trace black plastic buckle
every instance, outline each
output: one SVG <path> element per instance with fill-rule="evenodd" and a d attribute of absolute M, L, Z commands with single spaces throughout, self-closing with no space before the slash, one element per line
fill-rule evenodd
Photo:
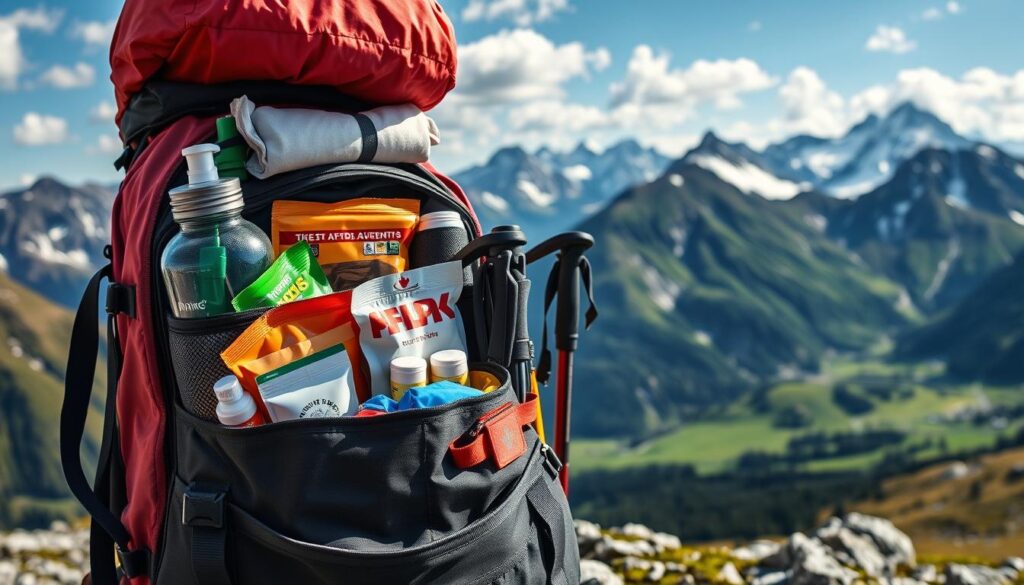
<path fill-rule="evenodd" d="M 106 300 L 106 312 L 111 315 L 122 314 L 128 315 L 131 319 L 136 317 L 136 290 L 134 285 L 126 285 L 112 282 L 108 285 Z"/>
<path fill-rule="evenodd" d="M 226 491 L 205 491 L 193 484 L 189 486 L 184 494 L 182 512 L 182 524 L 187 526 L 194 527 L 223 528 L 224 524 L 226 504 Z"/>
<path fill-rule="evenodd" d="M 150 555 L 148 550 L 143 549 L 126 551 L 119 545 L 115 545 L 115 550 L 119 564 L 119 569 L 124 576 L 130 579 L 148 574 L 150 563 Z"/>
<path fill-rule="evenodd" d="M 554 450 L 545 443 L 542 443 L 540 448 L 544 459 L 542 462 L 545 468 L 553 478 L 557 478 L 563 466 L 563 465 Z"/>

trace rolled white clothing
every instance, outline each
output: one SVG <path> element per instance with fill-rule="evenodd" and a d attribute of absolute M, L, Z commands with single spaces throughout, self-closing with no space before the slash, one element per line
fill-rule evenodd
<path fill-rule="evenodd" d="M 371 144 L 364 144 L 364 133 L 355 115 L 308 109 L 257 107 L 246 95 L 232 101 L 230 108 L 240 134 L 254 152 L 245 165 L 248 172 L 257 178 L 264 179 L 283 172 L 325 164 L 358 161 L 368 147 L 374 155 L 366 162 L 387 163 L 419 163 L 429 160 L 430 147 L 440 142 L 438 129 L 434 121 L 412 104 L 385 106 L 359 113 L 372 123 L 376 138 L 376 150 Z"/>

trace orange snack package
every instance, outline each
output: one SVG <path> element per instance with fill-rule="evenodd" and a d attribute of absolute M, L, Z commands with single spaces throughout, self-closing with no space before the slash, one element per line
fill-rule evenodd
<path fill-rule="evenodd" d="M 267 312 L 245 330 L 221 355 L 225 364 L 238 378 L 245 389 L 262 405 L 256 377 L 318 352 L 343 343 L 354 365 L 362 362 L 358 342 L 358 333 L 351 314 L 351 290 L 282 305 Z M 371 395 L 357 366 L 355 373 L 355 385 L 360 401 L 366 400 Z"/>
<path fill-rule="evenodd" d="M 419 217 L 420 201 L 412 199 L 392 198 L 358 198 L 352 200 L 330 203 L 282 200 L 273 202 L 271 236 L 275 253 L 279 254 L 298 241 L 307 241 L 335 291 L 348 290 L 372 278 L 404 271 L 408 266 L 409 248 Z"/>

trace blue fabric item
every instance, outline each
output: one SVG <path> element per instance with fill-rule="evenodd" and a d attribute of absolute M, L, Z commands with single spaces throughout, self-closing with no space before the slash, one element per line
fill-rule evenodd
<path fill-rule="evenodd" d="M 482 391 L 448 381 L 440 381 L 421 387 L 417 387 L 407 390 L 400 400 L 396 401 L 387 395 L 375 395 L 363 403 L 362 407 L 388 413 L 423 408 L 439 406 L 463 399 L 481 395 Z"/>

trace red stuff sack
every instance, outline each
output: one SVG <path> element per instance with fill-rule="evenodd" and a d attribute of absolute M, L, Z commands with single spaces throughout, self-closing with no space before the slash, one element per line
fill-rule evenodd
<path fill-rule="evenodd" d="M 110 56 L 118 110 L 116 120 L 119 124 L 131 98 L 151 80 L 213 84 L 237 81 L 274 81 L 307 86 L 325 86 L 371 104 L 413 103 L 424 111 L 434 107 L 455 84 L 456 51 L 453 27 L 440 5 L 434 1 L 366 0 L 289 0 L 283 3 L 267 0 L 127 0 L 115 29 Z"/>

